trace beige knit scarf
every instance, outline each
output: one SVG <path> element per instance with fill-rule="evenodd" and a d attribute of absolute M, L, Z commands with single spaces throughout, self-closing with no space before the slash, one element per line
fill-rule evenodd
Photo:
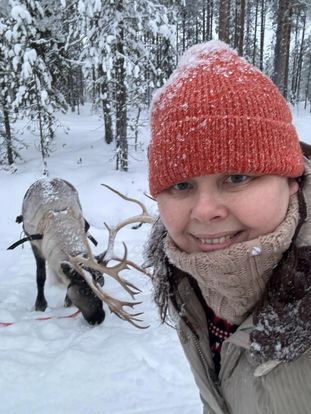
<path fill-rule="evenodd" d="M 182 251 L 177 247 L 168 234 L 164 244 L 165 252 L 170 262 L 178 268 L 194 277 L 197 281 L 207 303 L 217 315 L 233 324 L 239 324 L 248 316 L 263 293 L 266 285 L 275 267 L 281 259 L 283 253 L 288 249 L 298 223 L 298 203 L 296 195 L 291 197 L 287 214 L 283 222 L 278 226 L 274 232 L 250 241 L 235 244 L 225 249 L 207 253 L 193 253 L 189 254 Z"/>

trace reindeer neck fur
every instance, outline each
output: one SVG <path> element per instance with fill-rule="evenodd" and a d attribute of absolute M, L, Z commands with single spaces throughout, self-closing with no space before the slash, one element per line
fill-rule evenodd
<path fill-rule="evenodd" d="M 87 253 L 87 243 L 84 228 L 84 220 L 82 214 L 77 214 L 71 207 L 61 211 L 54 211 L 50 210 L 41 221 L 43 238 L 41 242 L 41 248 L 45 257 L 49 258 L 49 261 L 53 261 L 54 256 L 58 258 L 58 260 L 68 260 L 68 255 L 73 256 Z"/>

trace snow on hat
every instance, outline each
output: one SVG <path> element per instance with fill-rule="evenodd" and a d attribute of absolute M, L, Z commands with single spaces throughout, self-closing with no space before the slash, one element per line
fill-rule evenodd
<path fill-rule="evenodd" d="M 152 100 L 150 112 L 151 120 L 151 140 L 148 152 L 150 193 L 154 196 L 173 185 L 193 177 L 216 173 L 228 173 L 270 174 L 291 177 L 300 176 L 303 172 L 303 158 L 297 134 L 292 122 L 291 112 L 285 100 L 271 80 L 256 68 L 248 63 L 226 44 L 220 41 L 211 41 L 191 47 L 183 56 L 177 68 L 163 87 L 156 92 Z"/>

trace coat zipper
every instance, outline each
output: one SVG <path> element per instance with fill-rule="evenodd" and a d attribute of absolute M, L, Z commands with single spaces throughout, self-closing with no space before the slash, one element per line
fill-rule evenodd
<path fill-rule="evenodd" d="M 208 377 L 210 377 L 214 385 L 219 386 L 220 384 L 219 378 L 215 375 L 211 375 L 211 370 L 209 365 L 205 358 L 201 349 L 199 341 L 197 337 L 192 333 L 192 336 L 194 344 L 200 358 L 201 362 L 204 367 Z"/>

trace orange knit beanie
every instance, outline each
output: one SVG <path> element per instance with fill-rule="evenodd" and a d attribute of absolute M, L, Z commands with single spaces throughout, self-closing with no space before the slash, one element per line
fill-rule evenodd
<path fill-rule="evenodd" d="M 299 177 L 303 172 L 303 158 L 297 134 L 292 122 L 291 112 L 285 100 L 271 80 L 261 72 L 242 58 L 226 44 L 220 41 L 210 41 L 192 47 L 183 55 L 177 68 L 163 87 L 157 91 L 153 98 L 151 106 L 151 141 L 148 152 L 150 193 L 155 196 L 172 185 L 193 177 L 216 173 L 235 173 L 268 174 L 292 177 Z"/>

